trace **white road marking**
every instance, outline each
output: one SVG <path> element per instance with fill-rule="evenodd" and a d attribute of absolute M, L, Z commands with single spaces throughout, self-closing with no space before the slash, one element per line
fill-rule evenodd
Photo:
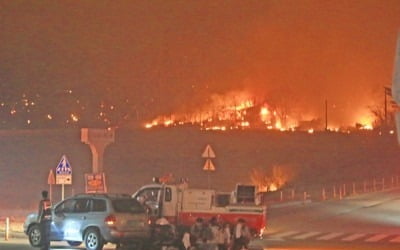
<path fill-rule="evenodd" d="M 300 233 L 299 231 L 286 231 L 288 232 L 277 233 L 279 234 L 275 234 L 272 236 L 276 238 L 281 237 L 286 237 L 294 235 Z"/>
<path fill-rule="evenodd" d="M 400 243 L 400 236 L 396 236 L 398 237 L 394 238 L 388 242 L 396 243 Z"/>
<path fill-rule="evenodd" d="M 319 232 L 307 232 L 309 233 L 304 233 L 296 236 L 291 239 L 302 240 L 318 235 L 322 233 Z"/>
<path fill-rule="evenodd" d="M 333 232 L 335 233 L 330 233 L 326 235 L 322 236 L 316 239 L 319 240 L 331 240 L 340 236 L 344 234 L 343 232 Z"/>
<path fill-rule="evenodd" d="M 390 236 L 391 235 L 383 234 L 377 234 L 371 237 L 366 239 L 365 241 L 368 242 L 376 242 L 381 240 Z"/>
<path fill-rule="evenodd" d="M 346 237 L 341 239 L 342 241 L 346 241 L 347 242 L 356 240 L 361 238 L 365 236 L 366 236 L 366 234 L 358 233 L 354 234 L 352 234 Z"/>

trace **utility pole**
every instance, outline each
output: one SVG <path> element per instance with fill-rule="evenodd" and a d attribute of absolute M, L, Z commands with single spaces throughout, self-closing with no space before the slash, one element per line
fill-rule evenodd
<path fill-rule="evenodd" d="M 390 96 L 392 95 L 392 91 L 390 87 L 386 87 L 385 85 L 384 90 L 384 124 L 386 128 L 388 124 L 387 123 L 387 98 L 388 94 Z"/>
<path fill-rule="evenodd" d="M 326 98 L 325 103 L 325 131 L 328 131 L 328 102 Z"/>
<path fill-rule="evenodd" d="M 384 87 L 384 121 L 385 125 L 384 123 L 385 129 L 387 126 L 387 96 L 388 88 L 386 87 Z"/>

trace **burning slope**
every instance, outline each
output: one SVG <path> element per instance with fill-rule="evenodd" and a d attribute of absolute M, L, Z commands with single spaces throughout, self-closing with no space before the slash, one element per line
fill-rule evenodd
<path fill-rule="evenodd" d="M 144 127 L 148 129 L 155 127 L 172 127 L 186 125 L 198 126 L 204 130 L 219 130 L 250 129 L 262 129 L 286 131 L 293 131 L 298 130 L 307 131 L 311 133 L 317 130 L 325 130 L 325 120 L 315 115 L 310 115 L 306 118 L 303 114 L 294 113 L 293 109 L 268 102 L 265 98 L 257 98 L 249 92 L 244 91 L 242 92 L 231 92 L 225 95 L 213 95 L 209 100 L 209 102 L 195 111 L 186 113 L 175 113 L 168 115 L 163 115 L 156 118 L 152 121 L 145 124 Z M 358 129 L 365 129 L 369 130 L 373 129 L 374 118 L 366 109 L 353 118 L 357 121 L 354 127 Z M 335 131 L 346 130 L 342 128 L 351 127 L 347 124 L 333 125 L 326 126 L 328 130 Z"/>

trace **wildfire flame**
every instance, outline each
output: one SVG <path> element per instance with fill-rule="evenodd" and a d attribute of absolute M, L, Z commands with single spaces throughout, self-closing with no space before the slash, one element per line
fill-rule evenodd
<path fill-rule="evenodd" d="M 187 113 L 182 114 L 178 113 L 165 116 L 159 116 L 152 121 L 144 124 L 145 129 L 149 129 L 160 126 L 168 127 L 184 125 L 198 125 L 202 129 L 208 131 L 223 131 L 235 129 L 263 129 L 283 131 L 290 131 L 301 130 L 312 134 L 316 131 L 325 129 L 320 119 L 316 118 L 312 118 L 307 121 L 300 121 L 292 117 L 291 114 L 283 112 L 279 107 L 274 107 L 266 101 L 260 102 L 256 102 L 254 97 L 250 94 L 246 92 L 236 92 L 221 96 L 214 95 L 210 99 L 210 103 L 205 107 L 199 107 L 197 112 Z M 373 117 L 364 113 L 357 118 L 356 128 L 362 130 L 373 130 Z M 347 132 L 350 130 L 331 126 L 326 129 L 335 132 L 343 131 Z"/>

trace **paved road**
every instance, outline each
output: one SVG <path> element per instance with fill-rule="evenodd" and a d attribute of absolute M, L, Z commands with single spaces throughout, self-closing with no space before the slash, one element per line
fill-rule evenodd
<path fill-rule="evenodd" d="M 400 190 L 391 190 L 385 192 L 360 195 L 341 200 L 296 204 L 288 206 L 275 206 L 269 208 L 268 217 L 268 228 L 263 239 L 253 241 L 251 246 L 256 249 L 283 250 L 396 250 L 400 249 Z M 0 238 L 0 250 L 20 250 L 35 249 L 30 247 L 26 238 L 19 238 L 6 242 Z M 52 249 L 84 249 L 83 247 L 73 248 L 57 243 L 52 243 Z M 114 245 L 108 245 L 105 249 L 115 249 Z"/>
<path fill-rule="evenodd" d="M 30 246 L 28 241 L 29 240 L 20 238 L 16 239 L 17 238 L 13 238 L 8 241 L 6 241 L 3 239 L 0 240 L 0 249 L 3 250 L 31 250 L 35 249 L 38 250 L 38 248 L 34 248 Z M 63 250 L 74 250 L 81 249 L 81 250 L 85 249 L 82 244 L 80 247 L 72 248 L 67 245 L 68 244 L 56 242 L 52 242 L 51 249 L 54 250 L 62 249 Z M 109 244 L 104 247 L 104 250 L 108 250 L 115 249 L 115 245 Z"/>
<path fill-rule="evenodd" d="M 260 248 L 273 247 L 278 247 L 290 249 L 296 249 L 299 247 L 306 249 L 313 249 L 313 247 L 321 249 L 400 249 L 400 199 L 400 190 L 390 190 L 384 192 L 355 196 L 340 200 L 307 203 L 289 206 L 271 207 L 268 214 L 269 219 L 267 223 L 269 227 L 263 239 L 255 241 L 251 244 Z"/>

